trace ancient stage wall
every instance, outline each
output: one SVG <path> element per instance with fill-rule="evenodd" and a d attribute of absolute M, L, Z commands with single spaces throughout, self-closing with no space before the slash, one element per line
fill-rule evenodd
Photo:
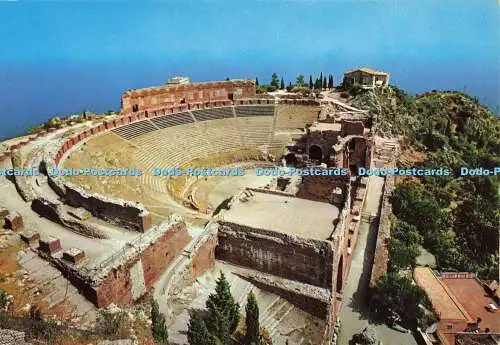
<path fill-rule="evenodd" d="M 219 244 L 216 249 L 216 258 L 228 262 L 285 278 L 325 288 L 332 288 L 332 274 L 334 266 L 334 252 L 331 242 L 300 238 L 272 231 L 264 230 L 222 221 L 219 223 L 218 236 Z"/>
<path fill-rule="evenodd" d="M 251 97 L 255 97 L 255 84 L 253 80 L 232 80 L 228 81 L 201 83 L 193 83 L 177 85 L 171 85 L 126 91 L 122 98 L 122 107 L 121 111 L 122 115 L 164 106 L 168 106 L 176 104 L 198 104 L 213 101 L 220 101 Z"/>

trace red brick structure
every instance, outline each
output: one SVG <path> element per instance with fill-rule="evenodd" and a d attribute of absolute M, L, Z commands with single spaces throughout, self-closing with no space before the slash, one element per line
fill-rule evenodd
<path fill-rule="evenodd" d="M 149 291 L 154 283 L 169 265 L 181 252 L 191 239 L 184 223 L 178 223 L 171 226 L 159 237 L 153 240 L 151 244 L 136 256 L 132 257 L 119 266 L 112 269 L 107 276 L 95 289 L 95 299 L 91 301 L 99 307 L 105 307 L 112 303 L 119 305 L 130 305 L 145 292 Z M 136 287 L 143 284 L 142 289 Z M 134 276 L 138 273 L 139 279 Z"/>
<path fill-rule="evenodd" d="M 155 109 L 168 108 L 177 105 L 188 105 L 197 108 L 197 105 L 205 105 L 205 103 L 212 103 L 218 101 L 225 101 L 255 96 L 255 84 L 253 80 L 230 80 L 227 81 L 195 83 L 191 83 L 175 85 L 168 85 L 127 91 L 122 97 L 122 104 L 121 115 L 129 115 L 141 111 L 146 111 L 150 109 Z"/>
<path fill-rule="evenodd" d="M 5 221 L 6 227 L 14 231 L 16 231 L 22 228 L 23 226 L 23 221 L 22 216 L 18 213 L 16 211 L 5 216 Z"/>
<path fill-rule="evenodd" d="M 78 264 L 82 262 L 85 258 L 85 254 L 83 250 L 76 248 L 70 248 L 70 249 L 63 252 L 63 259 L 73 264 Z"/>
<path fill-rule="evenodd" d="M 21 234 L 21 239 L 31 247 L 38 247 L 38 246 L 40 239 L 40 234 L 36 232 L 26 231 Z"/>
<path fill-rule="evenodd" d="M 49 237 L 41 239 L 39 243 L 39 250 L 47 254 L 52 255 L 61 251 L 62 250 L 60 240 L 56 238 L 49 236 Z"/>

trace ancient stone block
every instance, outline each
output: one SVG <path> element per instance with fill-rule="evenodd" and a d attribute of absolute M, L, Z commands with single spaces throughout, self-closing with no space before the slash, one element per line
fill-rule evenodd
<path fill-rule="evenodd" d="M 21 234 L 21 239 L 30 246 L 34 247 L 38 246 L 40 238 L 40 234 L 37 232 L 30 231 L 26 231 L 22 233 Z"/>
<path fill-rule="evenodd" d="M 5 226 L 9 229 L 16 231 L 22 228 L 23 226 L 23 221 L 22 216 L 18 213 L 16 211 L 5 216 Z"/>
<path fill-rule="evenodd" d="M 85 254 L 84 251 L 78 248 L 73 247 L 63 252 L 63 259 L 73 264 L 78 264 L 85 258 Z"/>
<path fill-rule="evenodd" d="M 46 254 L 52 255 L 62 250 L 61 246 L 60 241 L 59 239 L 51 236 L 40 240 L 38 249 L 43 252 L 48 253 Z"/>

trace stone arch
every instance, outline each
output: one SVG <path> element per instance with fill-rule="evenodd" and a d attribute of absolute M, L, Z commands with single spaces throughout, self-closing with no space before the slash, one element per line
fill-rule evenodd
<path fill-rule="evenodd" d="M 322 150 L 320 146 L 316 145 L 311 145 L 309 148 L 309 159 L 313 160 L 317 160 L 321 161 L 323 156 Z"/>
<path fill-rule="evenodd" d="M 336 291 L 337 293 L 341 293 L 342 292 L 343 284 L 343 256 L 342 254 L 339 260 L 339 263 L 337 267 L 337 272 L 336 287 Z"/>

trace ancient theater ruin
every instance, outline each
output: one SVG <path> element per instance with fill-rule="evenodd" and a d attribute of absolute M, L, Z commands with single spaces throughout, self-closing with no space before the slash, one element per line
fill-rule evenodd
<path fill-rule="evenodd" d="M 258 96 L 253 80 L 194 83 L 184 80 L 162 86 L 128 91 L 123 94 L 120 114 L 34 135 L 19 142 L 12 142 L 2 155 L 4 167 L 26 168 L 35 166 L 41 174 L 14 177 L 15 187 L 26 203 L 13 202 L 4 192 L 0 197 L 2 204 L 18 212 L 24 221 L 19 230 L 34 256 L 45 260 L 61 271 L 86 299 L 99 308 L 113 304 L 129 307 L 150 291 L 160 302 L 160 308 L 167 316 L 172 339 L 179 344 L 186 344 L 187 309 L 200 307 L 219 271 L 227 272 L 237 299 L 243 302 L 248 291 L 254 291 L 262 311 L 262 322 L 276 344 L 299 343 L 303 338 L 315 344 L 329 344 L 336 331 L 338 312 L 342 304 L 342 293 L 349 270 L 369 181 L 366 177 L 357 176 L 357 169 L 374 165 L 375 142 L 366 113 L 336 100 L 311 98 L 289 98 L 285 95 Z M 161 175 L 152 173 L 156 168 L 217 168 L 240 169 L 244 176 Z M 128 172 L 111 177 L 87 167 L 102 167 Z M 257 174 L 260 169 L 281 173 Z M 12 216 L 11 224 L 22 224 Z M 293 173 L 313 170 L 313 174 Z"/>

